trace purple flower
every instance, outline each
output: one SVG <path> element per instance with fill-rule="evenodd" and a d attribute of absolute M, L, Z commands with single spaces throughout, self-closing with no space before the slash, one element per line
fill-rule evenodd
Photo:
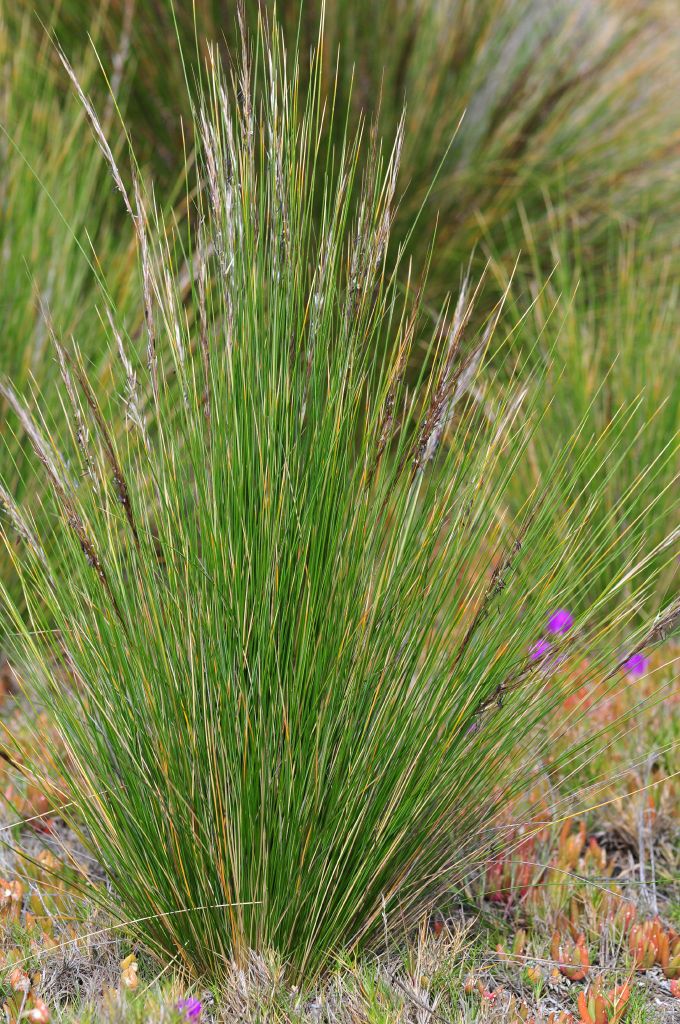
<path fill-rule="evenodd" d="M 629 675 L 639 677 L 645 674 L 648 666 L 648 661 L 640 652 L 632 655 L 624 662 L 623 667 L 624 669 Z"/>
<path fill-rule="evenodd" d="M 183 1015 L 185 1021 L 195 1022 L 200 1020 L 202 1005 L 198 999 L 192 997 L 179 1001 L 177 1005 L 178 1012 Z"/>
<path fill-rule="evenodd" d="M 572 614 L 566 609 L 562 608 L 555 611 L 550 617 L 547 624 L 548 631 L 553 634 L 565 634 L 570 630 L 573 625 L 574 621 Z"/>
<path fill-rule="evenodd" d="M 545 656 L 550 649 L 550 644 L 548 640 L 544 638 L 540 638 L 530 649 L 530 656 L 531 660 L 538 660 Z"/>

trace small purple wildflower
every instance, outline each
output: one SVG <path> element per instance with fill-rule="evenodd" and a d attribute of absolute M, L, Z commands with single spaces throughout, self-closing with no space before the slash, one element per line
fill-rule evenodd
<path fill-rule="evenodd" d="M 548 640 L 544 638 L 540 638 L 530 649 L 530 658 L 535 661 L 540 659 L 546 655 L 550 649 L 550 644 Z"/>
<path fill-rule="evenodd" d="M 183 1015 L 185 1021 L 190 1022 L 194 1022 L 199 1021 L 202 1009 L 202 1005 L 200 1001 L 193 997 L 179 1001 L 177 1005 L 178 1012 Z"/>
<path fill-rule="evenodd" d="M 637 677 L 644 675 L 648 666 L 648 661 L 640 652 L 632 655 L 624 662 L 623 667 L 627 674 Z"/>
<path fill-rule="evenodd" d="M 566 634 L 572 628 L 574 621 L 572 614 L 566 609 L 562 608 L 555 611 L 550 617 L 547 624 L 548 631 L 553 634 Z"/>

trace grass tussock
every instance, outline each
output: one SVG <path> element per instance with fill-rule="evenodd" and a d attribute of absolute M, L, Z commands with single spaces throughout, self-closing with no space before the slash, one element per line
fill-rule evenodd
<path fill-rule="evenodd" d="M 379 943 L 385 928 L 407 928 L 497 840 L 500 813 L 543 762 L 535 729 L 567 696 L 558 671 L 563 655 L 587 650 L 591 672 L 615 673 L 631 653 L 658 643 L 678 620 L 674 604 L 632 627 L 650 562 L 642 546 L 602 549 L 590 526 L 603 494 L 603 474 L 588 479 L 591 512 L 566 517 L 555 540 L 552 501 L 562 487 L 580 488 L 570 458 L 560 458 L 512 519 L 503 502 L 531 434 L 524 415 L 532 397 L 511 381 L 491 418 L 473 398 L 474 384 L 500 310 L 492 309 L 479 333 L 471 327 L 475 293 L 469 282 L 439 317 L 424 360 L 413 351 L 422 321 L 416 275 L 405 267 L 406 290 L 386 268 L 404 130 L 385 154 L 373 129 L 341 132 L 338 147 L 326 149 L 323 134 L 346 122 L 346 109 L 324 105 L 322 51 L 314 52 L 305 90 L 295 59 L 289 72 L 279 31 L 262 28 L 253 40 L 246 33 L 231 77 L 214 57 L 194 120 L 198 174 L 188 238 L 162 217 L 138 178 L 121 173 L 95 113 L 90 117 L 131 221 L 139 251 L 145 354 L 138 361 L 128 319 L 103 291 L 98 340 L 115 355 L 120 407 L 106 409 L 78 346 L 63 337 L 57 317 L 50 340 L 60 365 L 68 428 L 28 409 L 23 394 L 5 379 L 1 392 L 35 450 L 25 481 L 44 480 L 38 517 L 6 490 L 5 544 L 23 584 L 26 620 L 3 583 L 3 599 L 16 634 L 15 665 L 58 736 L 40 731 L 68 801 L 62 812 L 106 871 L 108 883 L 90 894 L 128 921 L 154 952 L 197 975 L 215 979 L 256 951 L 275 951 L 295 978 L 315 979 L 342 948 Z M 534 644 L 554 610 L 567 606 L 577 617 L 559 611 L 551 658 L 535 657 Z M 581 583 L 607 564 L 609 580 L 594 598 Z M 618 420 L 599 447 L 603 460 L 620 441 Z M 41 767 L 28 759 L 23 772 L 41 779 Z"/>

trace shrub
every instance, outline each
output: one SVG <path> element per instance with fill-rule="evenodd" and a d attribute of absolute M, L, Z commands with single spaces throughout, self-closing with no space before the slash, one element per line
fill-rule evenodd
<path fill-rule="evenodd" d="M 18 636 L 14 663 L 61 738 L 52 751 L 70 793 L 65 815 L 106 870 L 110 886 L 94 894 L 128 919 L 151 948 L 199 974 L 220 975 L 230 959 L 271 948 L 310 982 L 342 947 L 379 941 L 385 927 L 408 926 L 497 839 L 496 815 L 541 765 L 532 756 L 532 731 L 563 698 L 563 687 L 531 649 L 549 613 L 575 597 L 569 565 L 577 552 L 585 575 L 589 517 L 571 520 L 556 543 L 551 536 L 550 480 L 513 521 L 504 514 L 503 499 L 527 442 L 521 390 L 510 384 L 491 418 L 474 399 L 472 385 L 499 311 L 476 338 L 469 337 L 474 295 L 469 285 L 439 319 L 416 385 L 405 375 L 421 323 L 420 284 L 402 289 L 385 269 L 402 133 L 386 158 L 373 131 L 364 142 L 348 132 L 334 152 L 320 148 L 324 117 L 343 121 L 345 109 L 323 110 L 321 57 L 312 55 L 310 88 L 302 93 L 296 64 L 287 78 L 280 36 L 262 29 L 254 53 L 245 37 L 239 71 L 228 81 L 215 59 L 196 120 L 198 177 L 189 244 L 158 214 L 138 183 L 129 190 L 114 167 L 139 242 L 146 331 L 145 368 L 135 362 L 123 320 L 102 296 L 102 334 L 121 357 L 118 379 L 129 427 L 125 434 L 121 412 L 105 414 L 78 351 L 53 338 L 63 362 L 72 437 L 34 421 L 9 382 L 1 388 L 32 441 L 50 486 L 38 526 L 9 497 L 6 521 L 24 536 L 17 560 L 28 606 L 28 624 L 7 599 Z M 594 671 L 615 663 L 635 601 L 615 575 L 601 597 L 579 606 L 574 628 L 559 626 L 555 653 L 589 647 Z M 637 648 L 659 637 L 652 627 L 628 638 Z M 646 566 L 642 556 L 625 570 L 633 585 Z M 595 477 L 591 494 L 596 506 L 602 487 Z"/>

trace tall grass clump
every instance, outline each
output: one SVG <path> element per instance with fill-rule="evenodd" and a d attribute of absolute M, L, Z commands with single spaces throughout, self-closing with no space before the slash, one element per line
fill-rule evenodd
<path fill-rule="evenodd" d="M 94 892 L 156 952 L 213 979 L 252 949 L 277 951 L 298 978 L 314 979 L 341 948 L 380 941 L 386 928 L 409 926 L 498 839 L 497 815 L 541 766 L 532 731 L 564 698 L 548 662 L 530 653 L 549 615 L 575 597 L 570 562 L 578 553 L 582 574 L 613 554 L 588 546 L 589 514 L 570 520 L 557 544 L 550 533 L 550 481 L 531 494 L 514 520 L 504 513 L 504 498 L 527 443 L 522 387 L 513 381 L 490 418 L 470 394 L 499 312 L 492 309 L 479 335 L 470 330 L 475 291 L 468 282 L 440 317 L 416 382 L 407 373 L 421 329 L 421 277 L 404 268 L 405 290 L 386 269 L 403 131 L 385 155 L 374 131 L 344 134 L 335 150 L 323 149 L 324 120 L 345 121 L 347 110 L 324 106 L 320 49 L 311 55 L 311 87 L 302 92 L 297 62 L 287 61 L 278 31 L 260 30 L 253 45 L 246 38 L 231 78 L 213 61 L 195 118 L 197 173 L 189 243 L 160 217 L 139 181 L 128 190 L 122 171 L 112 166 L 138 238 L 145 317 L 145 356 L 136 360 L 123 318 L 102 299 L 101 337 L 119 356 L 120 411 L 105 415 L 77 348 L 53 333 L 64 367 L 72 436 L 30 416 L 23 399 L 5 380 L 1 387 L 28 431 L 49 487 L 39 524 L 11 502 L 4 529 L 23 535 L 16 556 L 29 613 L 26 622 L 4 594 L 17 634 L 13 663 L 60 738 L 52 753 L 68 795 L 62 812 L 106 871 L 108 886 Z M 602 596 L 578 606 L 573 630 L 555 637 L 555 655 L 587 648 L 594 672 L 659 639 L 659 623 L 630 627 L 635 602 L 614 573 Z M 644 551 L 624 569 L 633 587 L 645 571 Z M 602 492 L 596 478 L 590 492 L 594 508 Z"/>
<path fill-rule="evenodd" d="M 545 214 L 545 196 L 564 196 L 565 207 L 579 224 L 593 260 L 602 258 L 610 224 L 654 221 L 657 247 L 673 243 L 672 226 L 680 208 L 678 182 L 680 27 L 677 5 L 665 0 L 548 0 L 290 0 L 278 5 L 290 47 L 313 45 L 323 8 L 326 16 L 324 44 L 328 69 L 326 88 L 337 90 L 341 105 L 350 104 L 354 123 L 364 110 L 379 114 L 381 134 L 394 136 L 406 103 L 406 128 L 400 173 L 403 196 L 394 226 L 395 237 L 404 238 L 425 195 L 428 229 L 411 236 L 413 246 L 423 260 L 434 224 L 438 222 L 436 259 L 429 280 L 430 293 L 444 295 L 483 239 L 499 249 L 519 228 L 518 202 L 526 209 L 544 256 L 549 257 L 549 221 Z M 130 98 L 131 134 L 154 156 L 158 173 L 175 175 L 184 140 L 178 103 L 188 115 L 184 88 L 185 60 L 196 67 L 210 42 L 234 41 L 233 4 L 224 0 L 172 0 L 144 5 L 129 0 L 106 7 L 101 35 L 113 51 L 126 30 L 136 70 Z M 54 26 L 60 38 L 83 38 L 88 8 L 76 0 L 62 0 Z M 245 0 L 246 17 L 254 24 L 261 9 L 274 9 L 273 0 Z M 23 0 L 49 17 L 53 6 L 39 0 Z M 503 252 L 510 267 L 517 254 L 512 246 Z M 177 30 L 184 54 L 173 42 Z"/>
<path fill-rule="evenodd" d="M 0 373 L 9 376 L 18 390 L 39 389 L 43 413 L 58 416 L 62 405 L 55 383 L 61 379 L 57 356 L 49 339 L 51 319 L 57 319 L 64 336 L 77 336 L 97 388 L 102 388 L 108 354 L 100 349 L 97 311 L 87 297 L 97 276 L 96 258 L 107 264 L 107 285 L 121 306 L 136 300 L 135 254 L 127 235 L 120 236 L 120 204 L 115 195 L 103 156 L 93 147 L 86 114 L 73 91 L 52 42 L 27 15 L 21 16 L 14 4 L 0 0 L 0 165 Z M 23 426 L 5 397 L 0 395 L 1 438 L 0 473 L 11 496 L 22 501 L 36 484 L 27 466 L 34 456 Z M 77 60 L 79 78 L 86 89 L 96 80 L 97 66 L 94 53 Z M 0 578 L 20 596 L 9 553 L 0 551 Z M 114 150 L 116 145 L 111 127 L 115 94 L 104 117 Z M 0 613 L 0 655 L 3 648 L 6 623 Z M 120 80 L 111 84 L 119 90 Z"/>

